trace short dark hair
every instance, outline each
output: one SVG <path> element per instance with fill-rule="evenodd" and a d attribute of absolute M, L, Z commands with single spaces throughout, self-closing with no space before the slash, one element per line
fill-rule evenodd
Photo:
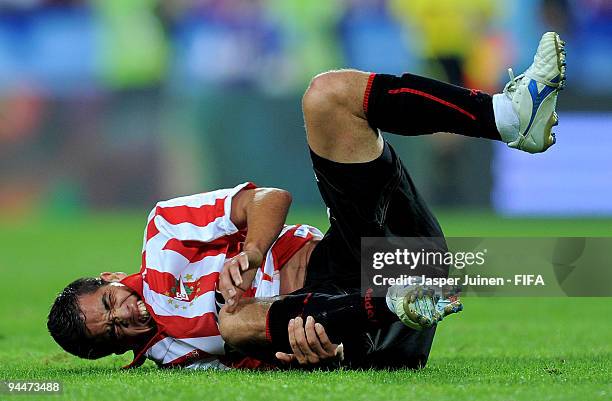
<path fill-rule="evenodd" d="M 52 306 L 48 317 L 47 326 L 51 335 L 58 344 L 66 351 L 78 357 L 89 359 L 96 359 L 112 354 L 112 349 L 107 345 L 105 345 L 88 336 L 83 313 L 79 305 L 79 297 L 83 295 L 92 293 L 101 287 L 109 283 L 99 278 L 86 277 L 88 278 L 80 278 L 67 285 L 64 289 L 56 298 Z"/>

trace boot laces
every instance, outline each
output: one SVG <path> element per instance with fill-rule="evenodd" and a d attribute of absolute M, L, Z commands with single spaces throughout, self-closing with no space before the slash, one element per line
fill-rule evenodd
<path fill-rule="evenodd" d="M 504 89 L 504 92 L 510 94 L 516 91 L 518 84 L 522 79 L 524 76 L 524 74 L 520 74 L 520 75 L 515 77 L 514 73 L 512 68 L 508 68 L 508 75 L 509 73 L 510 80 L 506 85 Z"/>

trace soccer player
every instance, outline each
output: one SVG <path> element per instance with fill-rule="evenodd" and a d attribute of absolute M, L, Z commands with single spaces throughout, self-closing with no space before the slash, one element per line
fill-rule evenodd
<path fill-rule="evenodd" d="M 502 141 L 511 147 L 532 153 L 543 152 L 556 142 L 552 129 L 558 120 L 555 110 L 558 93 L 565 83 L 565 46 L 556 33 L 548 32 L 542 37 L 532 65 L 519 77 L 512 77 L 502 93 L 493 96 L 410 74 L 401 77 L 348 70 L 328 72 L 315 77 L 302 99 L 307 137 L 318 187 L 329 211 L 330 227 L 325 236 L 309 225 L 283 226 L 291 198 L 287 192 L 244 184 L 236 187 L 158 203 L 151 213 L 146 226 L 141 270 L 132 276 L 104 272 L 100 279 L 82 279 L 72 283 L 58 296 L 50 312 L 48 326 L 53 338 L 67 351 L 88 359 L 134 350 L 134 367 L 150 357 L 161 366 L 185 366 L 195 368 L 255 367 L 278 360 L 310 365 L 344 356 L 345 362 L 354 367 L 420 367 L 426 363 L 437 323 L 446 315 L 460 310 L 460 303 L 448 302 L 417 286 L 403 291 L 389 291 L 387 298 L 363 297 L 360 290 L 360 238 L 370 236 L 443 237 L 441 228 L 422 200 L 394 149 L 380 136 L 380 130 L 400 135 L 416 135 L 447 132 Z"/>

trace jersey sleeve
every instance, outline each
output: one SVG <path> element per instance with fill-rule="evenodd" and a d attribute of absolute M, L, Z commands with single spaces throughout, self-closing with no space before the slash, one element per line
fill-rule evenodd
<path fill-rule="evenodd" d="M 248 181 L 233 188 L 219 190 L 171 199 L 166 201 L 158 202 L 149 215 L 147 230 L 151 226 L 168 237 L 177 239 L 181 241 L 194 241 L 209 242 L 221 237 L 235 233 L 239 230 L 231 220 L 231 210 L 233 197 L 242 190 L 258 188 Z"/>

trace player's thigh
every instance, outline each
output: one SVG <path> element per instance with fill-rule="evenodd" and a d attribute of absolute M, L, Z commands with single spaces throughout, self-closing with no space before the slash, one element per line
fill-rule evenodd
<path fill-rule="evenodd" d="M 328 210 L 330 221 L 330 229 L 311 257 L 312 261 L 319 260 L 316 264 L 320 277 L 332 276 L 335 281 L 345 277 L 358 276 L 360 267 L 361 237 L 399 236 L 410 237 L 439 237 L 443 236 L 440 226 L 419 194 L 402 162 L 389 144 L 385 143 L 382 155 L 373 161 L 365 163 L 339 163 L 321 157 L 311 152 L 314 170 L 319 190 Z M 316 275 L 307 271 L 307 279 Z"/>
<path fill-rule="evenodd" d="M 337 294 L 345 292 L 360 286 L 360 279 L 359 248 L 346 241 L 338 230 L 336 226 L 332 225 L 324 237 L 317 245 L 311 254 L 306 271 L 304 286 L 307 292 L 313 292 L 313 287 L 317 292 L 329 294 Z"/>
<path fill-rule="evenodd" d="M 319 277 L 318 282 L 331 277 L 335 281 L 349 278 L 352 280 L 359 277 L 360 261 L 360 246 L 362 237 L 385 235 L 385 214 L 394 190 L 398 187 L 402 173 L 390 145 L 385 145 L 385 150 L 381 156 L 373 161 L 365 163 L 340 163 L 323 158 L 311 151 L 313 166 L 319 190 L 328 210 L 330 221 L 330 228 L 311 256 L 306 276 L 310 283 L 315 275 Z"/>
<path fill-rule="evenodd" d="M 327 207 L 331 226 L 336 229 L 341 237 L 347 239 L 358 239 L 364 236 L 376 236 L 383 232 L 386 209 L 392 197 L 394 191 L 400 184 L 402 177 L 402 167 L 390 145 L 385 143 L 383 153 L 373 161 L 362 163 L 340 163 L 322 157 L 311 151 L 313 167 L 318 188 L 324 202 Z"/>

